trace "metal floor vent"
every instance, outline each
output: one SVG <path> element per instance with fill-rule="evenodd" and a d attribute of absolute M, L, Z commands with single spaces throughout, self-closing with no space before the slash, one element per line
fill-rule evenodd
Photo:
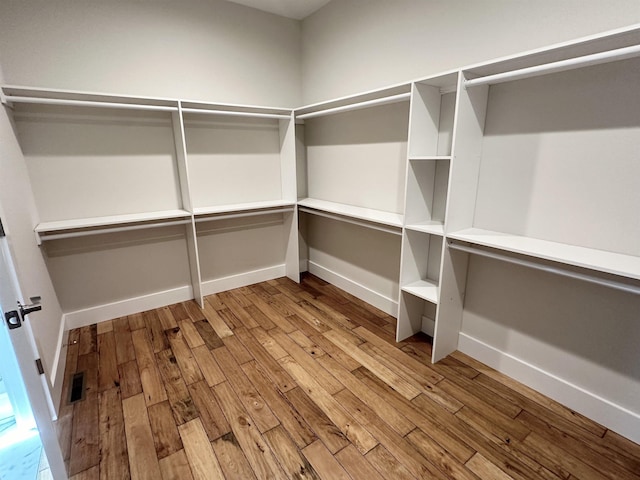
<path fill-rule="evenodd" d="M 85 391 L 85 372 L 81 372 L 73 375 L 70 387 L 69 398 L 69 404 L 73 403 L 83 399 Z"/>

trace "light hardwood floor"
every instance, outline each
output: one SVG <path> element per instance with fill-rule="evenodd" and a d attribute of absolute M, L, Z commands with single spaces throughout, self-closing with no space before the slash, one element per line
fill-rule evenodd
<path fill-rule="evenodd" d="M 428 338 L 419 336 L 398 344 L 394 340 L 395 319 L 313 276 L 306 276 L 300 286 L 284 278 L 207 297 L 204 311 L 191 301 L 71 331 L 65 381 L 75 372 L 86 372 L 85 399 L 62 407 L 58 428 L 72 480 L 266 478 L 315 479 L 508 479 L 640 479 L 640 446 L 458 352 L 432 366 Z"/>

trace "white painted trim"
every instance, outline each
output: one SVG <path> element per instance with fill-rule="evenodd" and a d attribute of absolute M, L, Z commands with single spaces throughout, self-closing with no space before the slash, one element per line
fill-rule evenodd
<path fill-rule="evenodd" d="M 271 267 L 216 279 L 205 281 L 202 284 L 202 292 L 204 296 L 261 282 L 286 276 L 285 267 L 285 263 Z"/>
<path fill-rule="evenodd" d="M 65 319 L 64 315 L 61 319 L 55 355 L 50 374 L 51 394 L 51 400 L 53 403 L 55 413 L 57 418 L 62 392 L 62 388 L 64 381 L 64 375 L 66 367 L 66 359 L 69 331 L 65 327 Z"/>
<path fill-rule="evenodd" d="M 398 302 L 383 295 L 363 285 L 345 277 L 340 274 L 326 268 L 312 261 L 308 261 L 308 271 L 312 274 L 340 288 L 383 311 L 388 314 L 397 318 L 398 312 Z"/>
<path fill-rule="evenodd" d="M 193 298 L 193 292 L 191 286 L 183 286 L 172 289 L 110 303 L 68 313 L 65 314 L 65 321 L 66 329 L 69 330 L 116 318 L 141 312 L 189 300 Z"/>
<path fill-rule="evenodd" d="M 462 352 L 544 394 L 555 400 L 635 442 L 640 442 L 640 413 L 632 411 L 536 366 L 461 332 L 459 336 L 458 349 Z"/>
<path fill-rule="evenodd" d="M 426 334 L 432 337 L 434 337 L 435 327 L 435 320 L 423 315 L 422 320 L 421 331 Z"/>

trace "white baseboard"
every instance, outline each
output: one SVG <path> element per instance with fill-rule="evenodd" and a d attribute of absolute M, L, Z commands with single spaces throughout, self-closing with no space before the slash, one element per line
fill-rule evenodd
<path fill-rule="evenodd" d="M 435 328 L 435 320 L 423 315 L 422 318 L 422 322 L 421 331 L 426 334 L 432 337 L 434 336 Z"/>
<path fill-rule="evenodd" d="M 286 275 L 285 268 L 285 264 L 275 266 L 221 278 L 202 282 L 202 292 L 205 296 L 220 292 L 253 284 L 282 277 Z"/>
<path fill-rule="evenodd" d="M 50 374 L 51 396 L 51 400 L 57 417 L 61 399 L 64 380 L 64 374 L 66 366 L 67 349 L 68 343 L 69 330 L 65 328 L 65 319 L 64 315 L 61 319 L 55 355 Z"/>
<path fill-rule="evenodd" d="M 510 354 L 502 351 L 464 333 L 459 334 L 458 350 L 548 396 L 549 397 L 637 443 L 640 443 L 640 414 L 629 410 L 570 382 Z"/>
<path fill-rule="evenodd" d="M 141 312 L 192 299 L 193 295 L 191 286 L 185 286 L 145 295 L 107 304 L 100 305 L 77 311 L 66 313 L 65 318 L 66 329 L 69 330 L 116 318 Z"/>
<path fill-rule="evenodd" d="M 308 261 L 308 271 L 312 274 L 342 289 L 392 316 L 397 317 L 398 313 L 398 302 L 387 297 L 363 285 L 353 281 L 312 261 Z"/>

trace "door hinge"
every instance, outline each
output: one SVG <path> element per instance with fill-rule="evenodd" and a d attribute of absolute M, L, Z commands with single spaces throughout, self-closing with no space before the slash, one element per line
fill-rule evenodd
<path fill-rule="evenodd" d="M 0 237 L 5 237 L 6 235 L 6 234 L 3 227 L 2 221 L 0 218 Z"/>
<path fill-rule="evenodd" d="M 44 370 L 42 362 L 40 358 L 39 358 L 35 360 L 36 367 L 39 374 L 42 375 L 45 373 Z"/>

